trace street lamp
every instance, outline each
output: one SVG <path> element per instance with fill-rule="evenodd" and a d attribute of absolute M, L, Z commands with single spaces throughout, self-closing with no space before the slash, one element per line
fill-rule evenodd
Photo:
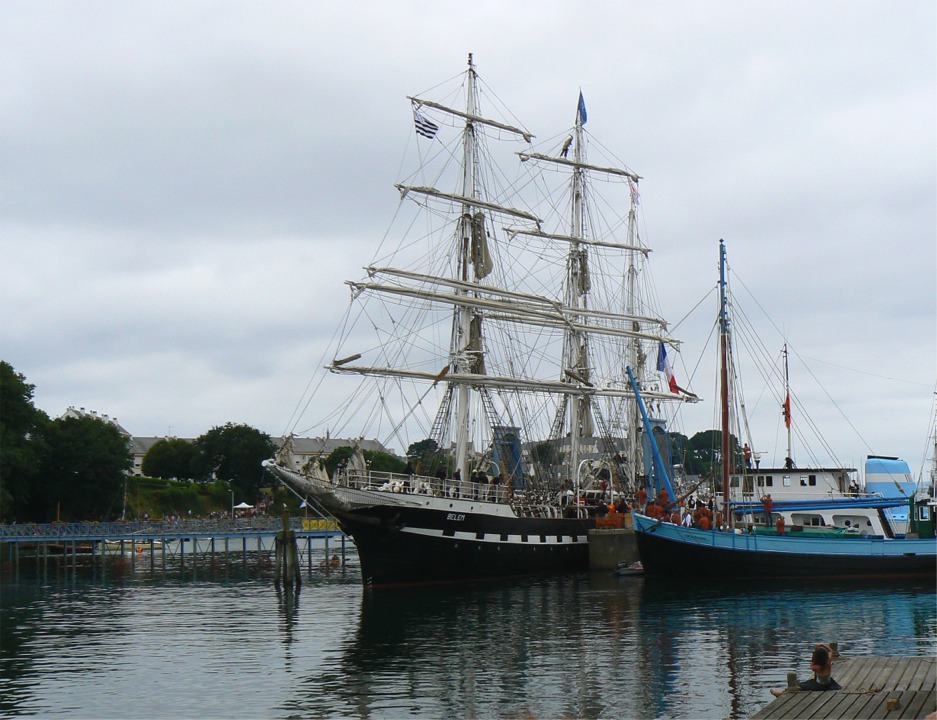
<path fill-rule="evenodd" d="M 234 491 L 230 489 L 231 497 L 231 515 L 232 521 L 234 518 Z"/>

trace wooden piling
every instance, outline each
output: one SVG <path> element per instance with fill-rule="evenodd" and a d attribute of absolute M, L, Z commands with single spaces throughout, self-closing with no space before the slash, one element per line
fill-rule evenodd
<path fill-rule="evenodd" d="M 289 514 L 284 513 L 282 520 L 282 527 L 276 538 L 275 549 L 275 572 L 274 577 L 275 585 L 279 590 L 282 582 L 286 589 L 298 588 L 301 583 L 301 574 L 299 570 L 299 562 L 295 531 L 291 530 Z"/>

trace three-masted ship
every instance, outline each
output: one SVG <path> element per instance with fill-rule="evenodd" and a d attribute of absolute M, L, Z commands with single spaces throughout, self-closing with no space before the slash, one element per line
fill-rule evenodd
<path fill-rule="evenodd" d="M 327 369 L 339 376 L 361 376 L 355 393 L 338 407 L 322 407 L 333 429 L 354 420 L 359 436 L 382 433 L 392 442 L 428 441 L 436 452 L 404 473 L 377 472 L 357 450 L 346 466 L 330 474 L 317 460 L 300 467 L 286 443 L 277 458 L 265 464 L 272 473 L 333 515 L 357 545 L 365 585 L 472 580 L 554 571 L 576 571 L 588 568 L 588 532 L 604 512 L 634 490 L 645 474 L 637 411 L 625 367 L 636 367 L 644 396 L 652 402 L 680 399 L 658 376 L 653 365 L 666 346 L 676 350 L 665 323 L 641 291 L 649 250 L 641 241 L 637 220 L 639 176 L 622 166 L 591 164 L 587 158 L 586 108 L 580 93 L 574 127 L 546 149 L 532 145 L 533 135 L 505 112 L 500 120 L 483 115 L 481 97 L 488 97 L 471 58 L 459 90 L 465 105 L 411 96 L 420 168 L 408 181 L 399 183 L 401 242 L 396 248 L 381 247 L 362 279 L 350 282 L 352 302 Z M 603 203 L 595 199 L 592 182 L 599 177 L 621 200 Z M 498 146 L 506 144 L 508 164 L 498 164 Z M 317 399 L 302 404 L 316 409 Z"/>

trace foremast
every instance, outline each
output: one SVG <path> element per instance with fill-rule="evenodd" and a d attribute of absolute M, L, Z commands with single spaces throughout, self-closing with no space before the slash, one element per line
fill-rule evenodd
<path fill-rule="evenodd" d="M 467 116 L 463 136 L 463 197 L 476 199 L 475 166 L 475 130 L 473 118 L 476 114 L 476 76 L 472 57 L 470 53 L 468 59 L 466 105 Z M 471 338 L 472 313 L 466 306 L 456 306 L 450 350 L 450 370 L 459 373 L 468 372 L 472 367 L 467 351 L 472 345 Z M 460 384 L 457 389 L 455 432 L 455 467 L 467 472 L 469 420 L 469 405 L 470 389 L 468 385 Z M 460 278 L 465 284 L 469 281 L 469 264 L 472 238 L 473 206 L 468 200 L 462 207 L 460 256 L 458 270 Z M 467 295 L 469 291 L 465 287 L 456 289 L 456 295 Z M 478 350 L 481 354 L 481 338 L 479 337 Z"/>
<path fill-rule="evenodd" d="M 584 184 L 582 164 L 582 145 L 584 114 L 581 93 L 574 129 L 574 162 L 571 180 L 572 201 L 569 250 L 567 260 L 566 303 L 578 320 L 578 310 L 588 305 L 588 258 L 585 250 L 581 249 L 579 240 L 585 237 L 583 224 Z M 568 470 L 578 483 L 579 449 L 581 438 L 592 434 L 591 399 L 587 396 L 573 397 L 569 403 L 570 459 Z M 572 327 L 567 333 L 565 344 L 564 359 L 565 372 L 570 382 L 582 385 L 589 383 L 588 337 Z"/>

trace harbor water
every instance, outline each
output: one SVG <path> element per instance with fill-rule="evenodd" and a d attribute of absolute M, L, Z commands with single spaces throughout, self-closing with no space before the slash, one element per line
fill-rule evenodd
<path fill-rule="evenodd" d="M 270 565 L 260 553 L 154 566 L 128 555 L 71 563 L 61 558 L 41 570 L 26 563 L 15 573 L 7 564 L 0 579 L 0 715 L 5 717 L 140 718 L 745 718 L 772 700 L 769 688 L 785 686 L 789 670 L 806 677 L 813 642 L 836 641 L 843 655 L 934 655 L 937 650 L 937 590 L 927 582 L 703 584 L 616 576 L 608 572 L 534 578 L 498 583 L 371 591 L 363 590 L 352 546 L 345 567 L 316 562 L 298 594 L 276 590 Z"/>

